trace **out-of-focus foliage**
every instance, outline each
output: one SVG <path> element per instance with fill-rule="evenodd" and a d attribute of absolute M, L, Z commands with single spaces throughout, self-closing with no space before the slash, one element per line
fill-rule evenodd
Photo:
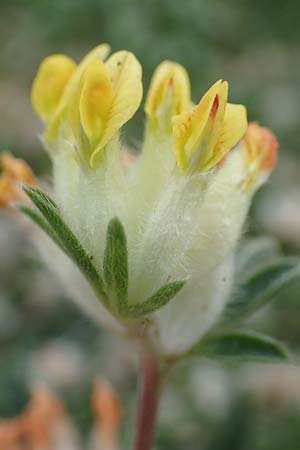
<path fill-rule="evenodd" d="M 264 0 L 210 0 L 35 0 L 0 0 L 0 147 L 10 149 L 28 160 L 39 174 L 48 176 L 49 163 L 37 137 L 40 126 L 31 109 L 29 95 L 31 81 L 42 58 L 51 53 L 67 53 L 78 59 L 90 48 L 101 42 L 109 42 L 115 50 L 123 48 L 132 50 L 142 63 L 144 71 L 144 87 L 148 86 L 153 69 L 163 59 L 173 59 L 185 65 L 191 76 L 194 100 L 198 100 L 211 83 L 221 77 L 230 82 L 230 100 L 247 104 L 250 120 L 257 120 L 274 130 L 281 145 L 278 168 L 271 182 L 257 200 L 249 225 L 249 232 L 253 234 L 270 231 L 281 239 L 282 249 L 298 254 L 300 247 L 300 141 L 299 134 L 300 112 L 300 35 L 299 24 L 300 4 L 295 0 L 278 1 Z M 55 280 L 43 271 L 38 260 L 10 217 L 0 215 L 0 416 L 12 416 L 20 411 L 28 399 L 28 388 L 34 383 L 45 381 L 58 391 L 65 400 L 74 419 L 83 432 L 90 428 L 91 416 L 89 402 L 92 379 L 105 375 L 117 386 L 126 410 L 126 424 L 131 420 L 135 398 L 134 357 L 119 340 L 103 333 L 62 297 Z M 175 372 L 163 399 L 157 446 L 159 450 L 176 450 L 202 448 L 208 450 L 297 450 L 299 445 L 300 403 L 300 373 L 295 367 L 280 368 L 251 366 L 224 368 L 218 365 L 199 364 L 192 361 Z M 300 321 L 299 282 L 281 294 L 277 301 L 254 318 L 256 329 L 266 331 L 288 343 L 297 355 L 300 345 Z M 138 148 L 144 118 L 141 110 L 125 131 L 128 142 Z M 130 443 L 131 424 L 124 427 L 124 439 Z"/>

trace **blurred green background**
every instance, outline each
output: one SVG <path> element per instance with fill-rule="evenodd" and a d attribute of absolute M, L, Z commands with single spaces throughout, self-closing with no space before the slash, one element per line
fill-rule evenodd
<path fill-rule="evenodd" d="M 247 229 L 248 234 L 271 234 L 278 238 L 284 252 L 300 253 L 300 30 L 299 26 L 300 4 L 297 0 L 276 1 L 272 0 L 54 0 L 0 0 L 0 147 L 23 157 L 30 162 L 39 175 L 49 177 L 49 161 L 37 137 L 41 127 L 30 107 L 30 86 L 41 59 L 52 53 L 66 53 L 79 60 L 89 49 L 101 42 L 109 42 L 113 50 L 128 49 L 134 52 L 143 65 L 145 90 L 155 67 L 162 59 L 173 59 L 185 65 L 190 74 L 194 102 L 218 78 L 228 79 L 230 86 L 230 101 L 247 105 L 249 120 L 256 120 L 274 130 L 281 145 L 279 163 L 270 183 L 257 197 Z M 55 281 L 46 274 L 12 218 L 1 213 L 0 229 L 0 417 L 8 417 L 19 413 L 28 400 L 28 388 L 36 382 L 47 381 L 65 399 L 74 420 L 85 436 L 91 421 L 89 402 L 92 380 L 103 375 L 115 384 L 128 411 L 128 416 L 133 414 L 135 397 L 135 369 L 132 357 L 120 341 L 102 332 L 65 299 Z M 225 368 L 205 363 L 193 363 L 175 371 L 164 398 L 157 443 L 157 449 L 254 450 L 298 450 L 300 438 L 300 371 L 296 366 L 284 368 L 251 366 Z M 300 348 L 300 314 L 299 284 L 288 290 L 256 319 L 256 326 L 286 341 L 297 354 Z M 129 144 L 138 146 L 141 139 L 144 119 L 142 109 L 124 131 Z"/>

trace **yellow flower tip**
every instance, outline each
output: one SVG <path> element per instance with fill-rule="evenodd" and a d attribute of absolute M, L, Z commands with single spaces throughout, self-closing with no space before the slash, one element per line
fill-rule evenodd
<path fill-rule="evenodd" d="M 247 190 L 252 187 L 252 185 L 259 181 L 260 179 L 264 180 L 276 164 L 277 159 L 278 143 L 277 139 L 270 129 L 261 126 L 256 122 L 251 122 L 248 126 L 246 133 L 243 140 L 243 148 L 246 156 L 247 174 L 247 179 L 244 185 L 244 189 Z"/>
<path fill-rule="evenodd" d="M 65 86 L 52 116 L 45 133 L 45 140 L 49 143 L 53 143 L 58 135 L 61 122 L 71 115 L 68 110 L 74 102 L 74 98 L 79 88 L 83 74 L 90 62 L 97 60 L 104 60 L 108 55 L 111 47 L 107 44 L 101 44 L 94 48 L 86 55 L 75 69 Z"/>
<path fill-rule="evenodd" d="M 95 60 L 89 64 L 83 76 L 83 84 L 80 99 L 80 105 L 79 105 L 81 124 L 87 136 L 91 143 L 96 143 L 100 138 L 104 130 L 104 126 L 112 103 L 113 94 L 112 89 L 112 85 L 108 71 L 104 63 L 100 60 Z"/>
<path fill-rule="evenodd" d="M 182 173 L 193 170 L 197 170 L 197 167 L 190 167 L 198 164 L 193 161 L 197 157 L 203 156 L 203 147 L 200 146 L 201 142 L 211 129 L 218 111 L 222 111 L 224 107 L 224 100 L 227 101 L 227 93 L 228 85 L 226 81 L 224 84 L 222 80 L 218 80 L 204 95 L 199 102 L 192 110 L 183 113 L 173 118 L 173 131 L 175 151 L 179 169 Z M 207 127 L 207 132 L 204 131 Z M 206 146 L 209 143 L 205 142 Z"/>
<path fill-rule="evenodd" d="M 265 127 L 262 127 L 256 122 L 249 123 L 247 131 L 244 138 L 248 152 L 249 156 L 253 159 L 259 160 L 260 164 L 262 170 L 270 170 L 275 166 L 277 158 L 277 152 L 279 144 L 275 136 L 271 130 Z"/>
<path fill-rule="evenodd" d="M 110 52 L 111 48 L 109 44 L 105 43 L 103 43 L 98 45 L 88 52 L 86 56 L 84 57 L 79 65 L 83 70 L 83 65 L 87 65 L 90 61 L 96 60 L 100 60 L 104 61 L 108 56 Z"/>
<path fill-rule="evenodd" d="M 228 95 L 228 85 L 227 81 L 219 80 L 204 94 L 199 103 L 192 110 L 179 115 L 173 118 L 173 132 L 175 152 L 179 170 L 182 174 L 189 173 L 193 173 L 197 171 L 208 171 L 221 161 L 231 148 L 235 146 L 239 140 L 243 137 L 247 127 L 247 119 L 246 110 L 243 105 L 235 105 L 227 103 Z"/>
<path fill-rule="evenodd" d="M 171 120 L 173 116 L 180 114 L 184 111 L 188 110 L 190 105 L 190 83 L 189 76 L 185 68 L 180 64 L 170 61 L 164 61 L 156 68 L 151 81 L 147 96 L 144 109 L 151 123 L 152 123 L 155 127 L 160 120 L 169 131 L 171 127 Z"/>
<path fill-rule="evenodd" d="M 76 69 L 76 64 L 72 59 L 64 55 L 56 54 L 44 59 L 39 68 L 36 76 L 33 82 L 31 94 L 31 99 L 33 107 L 38 115 L 45 121 L 49 121 L 53 115 L 58 105 L 66 86 Z"/>
<path fill-rule="evenodd" d="M 72 132 L 76 142 L 76 146 L 82 158 L 88 162 L 92 168 L 95 168 L 98 159 L 107 143 L 117 134 L 119 130 L 133 115 L 139 107 L 142 97 L 142 72 L 141 65 L 132 53 L 125 51 L 115 52 L 105 63 L 98 59 L 89 61 L 86 65 L 81 77 L 73 90 L 73 94 L 69 101 L 69 119 Z"/>
<path fill-rule="evenodd" d="M 0 167 L 2 171 L 0 178 L 0 207 L 6 207 L 10 203 L 14 201 L 24 199 L 24 195 L 22 190 L 20 187 L 20 182 L 24 182 L 33 185 L 37 185 L 37 181 L 31 169 L 27 163 L 21 159 L 14 158 L 12 155 L 7 152 L 5 152 L 0 155 Z"/>
<path fill-rule="evenodd" d="M 101 125 L 103 130 L 95 148 L 92 148 L 90 159 L 91 168 L 95 168 L 98 158 L 106 144 L 116 135 L 119 130 L 136 112 L 141 102 L 143 93 L 142 82 L 142 69 L 140 64 L 136 58 L 131 52 L 125 51 L 118 51 L 112 55 L 105 63 L 105 67 L 107 71 L 111 85 L 111 91 L 106 84 L 107 92 L 110 91 L 110 102 L 107 102 L 103 111 L 105 119 Z"/>

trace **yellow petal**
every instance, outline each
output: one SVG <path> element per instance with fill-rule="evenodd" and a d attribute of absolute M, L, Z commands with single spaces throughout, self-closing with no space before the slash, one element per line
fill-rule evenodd
<path fill-rule="evenodd" d="M 245 133 L 247 128 L 247 113 L 246 109 L 243 105 L 227 103 L 224 116 L 216 145 L 212 149 L 207 159 L 203 163 L 202 170 L 206 171 L 209 170 L 222 160 L 225 155 L 241 140 Z"/>
<path fill-rule="evenodd" d="M 91 61 L 98 60 L 104 60 L 107 56 L 109 52 L 110 48 L 107 44 L 101 44 L 89 52 L 83 59 L 78 66 L 77 69 L 69 81 L 57 107 L 53 118 L 46 131 L 46 140 L 51 141 L 56 137 L 61 120 L 67 113 L 68 106 L 72 101 L 72 97 L 76 96 L 79 88 L 80 82 L 82 75 Z"/>
<path fill-rule="evenodd" d="M 32 104 L 37 114 L 45 120 L 51 119 L 56 109 L 63 94 L 65 87 L 76 69 L 76 64 L 72 59 L 64 55 L 56 54 L 57 55 L 52 55 L 44 59 L 39 68 L 32 86 L 31 97 Z"/>
<path fill-rule="evenodd" d="M 83 85 L 80 97 L 80 105 L 79 105 L 81 124 L 92 146 L 101 138 L 107 118 L 109 112 L 112 104 L 112 85 L 107 68 L 103 62 L 99 60 L 91 62 L 84 73 L 83 80 Z"/>
<path fill-rule="evenodd" d="M 225 113 L 228 95 L 228 84 L 226 81 L 221 83 L 218 92 L 215 97 L 204 129 L 203 130 L 197 145 L 197 150 L 194 151 L 190 159 L 189 170 L 192 172 L 198 170 L 206 171 L 213 166 L 207 166 L 207 164 L 213 156 L 221 135 L 225 117 Z"/>
<path fill-rule="evenodd" d="M 196 151 L 201 156 L 207 152 L 207 146 L 210 141 L 216 139 L 213 135 L 214 124 L 219 128 L 224 112 L 224 106 L 227 100 L 227 93 L 228 87 L 227 83 L 219 80 L 207 91 L 198 104 L 191 111 L 178 115 L 173 118 L 173 131 L 175 151 L 178 167 L 182 174 L 190 167 L 192 157 L 194 160 L 197 155 L 192 156 Z"/>
<path fill-rule="evenodd" d="M 112 103 L 106 120 L 104 124 L 103 133 L 98 143 L 91 156 L 90 165 L 95 167 L 97 157 L 103 148 L 107 143 L 128 120 L 134 115 L 140 104 L 142 97 L 142 70 L 139 62 L 132 53 L 125 51 L 120 51 L 113 54 L 107 61 L 105 65 L 109 74 L 112 85 Z"/>
<path fill-rule="evenodd" d="M 188 109 L 190 104 L 190 82 L 188 74 L 185 68 L 181 65 L 171 61 L 163 61 L 156 69 L 152 78 L 145 103 L 145 111 L 154 126 L 160 121 L 166 122 L 165 125 L 169 128 L 171 124 L 171 118 L 175 115 L 180 114 Z"/>

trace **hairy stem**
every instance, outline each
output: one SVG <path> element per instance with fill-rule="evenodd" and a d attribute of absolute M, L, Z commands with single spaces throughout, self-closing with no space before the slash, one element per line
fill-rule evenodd
<path fill-rule="evenodd" d="M 150 450 L 153 444 L 159 397 L 160 389 L 160 364 L 157 355 L 149 350 L 144 349 L 141 355 L 141 377 L 139 390 L 137 422 L 137 431 L 134 450 Z"/>

